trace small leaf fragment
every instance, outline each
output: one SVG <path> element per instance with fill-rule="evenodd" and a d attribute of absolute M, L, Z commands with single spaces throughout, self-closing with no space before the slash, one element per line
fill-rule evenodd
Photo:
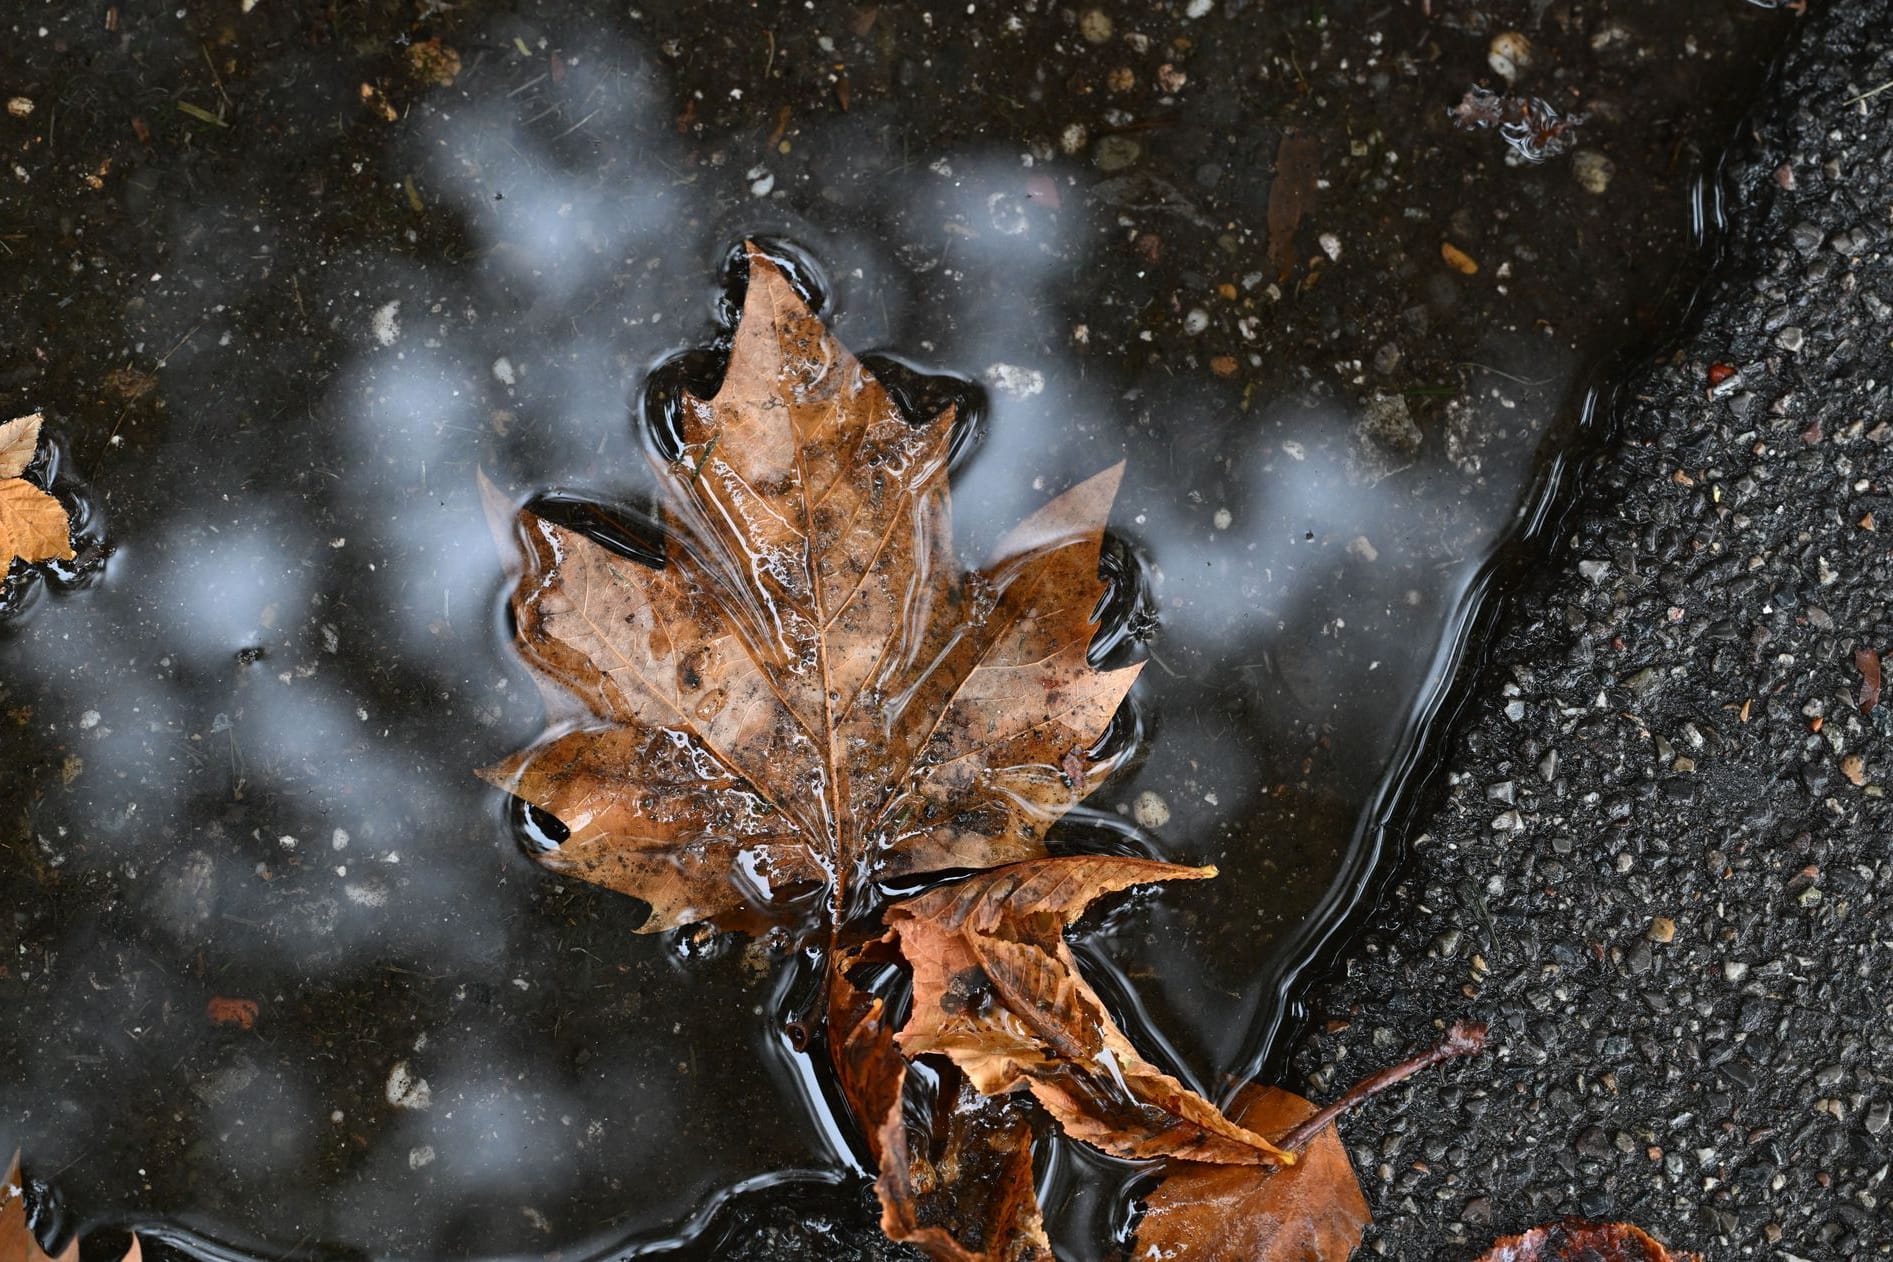
<path fill-rule="evenodd" d="M 228 124 L 225 120 L 216 114 L 193 103 L 180 100 L 175 103 L 179 111 L 199 121 L 222 128 L 227 128 Z"/>
<path fill-rule="evenodd" d="M 1333 1121 L 1317 1131 L 1294 1166 L 1279 1168 L 1177 1162 L 1170 1164 L 1157 1188 L 1146 1199 L 1146 1211 L 1137 1229 L 1134 1259 L 1173 1259 L 1177 1262 L 1346 1262 L 1372 1218 Z M 1295 1094 L 1273 1086 L 1251 1086 L 1240 1093 L 1232 1109 L 1233 1120 L 1247 1128 L 1277 1139 L 1316 1113 L 1314 1104 Z"/>
<path fill-rule="evenodd" d="M 1860 648 L 1854 652 L 1854 663 L 1861 676 L 1861 681 L 1858 696 L 1858 705 L 1863 715 L 1870 715 L 1880 701 L 1882 681 L 1882 667 L 1880 653 L 1870 648 Z"/>
<path fill-rule="evenodd" d="M 1473 257 L 1450 241 L 1442 240 L 1440 247 L 1441 258 L 1453 269 L 1465 275 L 1476 275 L 1480 269 L 1478 262 Z"/>
<path fill-rule="evenodd" d="M 259 1013 L 259 1006 L 256 1000 L 235 997 L 213 996 L 206 1003 L 206 1017 L 213 1025 L 233 1027 L 247 1031 L 253 1029 Z"/>
<path fill-rule="evenodd" d="M 1664 1246 L 1637 1227 L 1624 1223 L 1599 1224 L 1572 1219 L 1499 1240 L 1478 1262 L 1701 1262 L 1701 1255 L 1694 1253 L 1670 1253 Z"/>

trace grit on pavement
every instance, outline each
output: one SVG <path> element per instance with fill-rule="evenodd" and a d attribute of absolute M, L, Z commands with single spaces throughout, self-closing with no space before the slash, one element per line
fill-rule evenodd
<path fill-rule="evenodd" d="M 1491 1051 L 1369 1102 L 1343 1125 L 1377 1218 L 1365 1249 L 1400 1259 L 1466 1259 L 1492 1237 L 1566 1214 L 1637 1221 L 1666 1243 L 1714 1258 L 1853 1259 L 1893 1254 L 1893 979 L 1893 860 L 1885 786 L 1893 781 L 1887 707 L 1865 708 L 1858 651 L 1893 651 L 1888 530 L 1893 530 L 1893 10 L 1880 4 L 1812 5 L 1771 105 L 1753 119 L 1728 159 L 1729 252 L 1681 349 L 1629 380 L 1618 443 L 1591 473 L 1563 544 L 1511 603 L 1450 744 L 1441 801 L 1423 814 L 1401 881 L 1368 919 L 1330 985 L 1311 997 L 1317 1029 L 1292 1060 L 1317 1099 L 1427 1041 L 1437 1022 L 1467 1016 L 1492 1023 Z"/>

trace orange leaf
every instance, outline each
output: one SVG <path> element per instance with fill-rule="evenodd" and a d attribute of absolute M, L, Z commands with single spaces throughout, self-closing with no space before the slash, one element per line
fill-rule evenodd
<path fill-rule="evenodd" d="M 571 834 L 545 865 L 648 901 L 647 932 L 701 920 L 743 928 L 815 887 L 826 887 L 832 926 L 872 904 L 874 880 L 953 868 L 982 868 L 1042 854 L 1045 830 L 1094 788 L 1124 755 L 1090 756 L 1140 668 L 1097 671 L 1086 660 L 1103 583 L 1098 574 L 1102 529 L 1120 477 L 1115 468 L 1069 490 L 1016 529 L 987 568 L 968 573 L 952 550 L 946 473 L 953 412 L 910 423 L 881 384 L 830 335 L 775 264 L 751 246 L 748 290 L 723 383 L 712 399 L 684 398 L 678 458 L 660 465 L 664 565 L 653 569 L 527 510 L 515 521 L 525 563 L 513 600 L 520 650 L 565 716 L 538 744 L 481 774 L 557 818 Z"/>
<path fill-rule="evenodd" d="M 1146 1198 L 1147 1209 L 1136 1233 L 1135 1258 L 1198 1262 L 1347 1262 L 1371 1216 L 1348 1157 L 1332 1122 L 1317 1132 L 1294 1166 L 1276 1169 L 1183 1162 L 1171 1163 L 1158 1187 Z M 1313 1103 L 1277 1087 L 1251 1086 L 1237 1098 L 1233 1119 L 1253 1131 L 1278 1138 L 1317 1111 Z"/>
<path fill-rule="evenodd" d="M 212 1024 L 222 1026 L 236 1026 L 246 1031 L 253 1028 L 259 1012 L 259 1003 L 250 999 L 214 996 L 206 1003 L 206 1015 Z"/>
<path fill-rule="evenodd" d="M 1561 1223 L 1534 1228 L 1520 1235 L 1499 1240 L 1478 1262 L 1701 1262 L 1701 1255 L 1693 1253 L 1672 1253 L 1640 1229 L 1625 1223 L 1601 1224 L 1569 1219 Z"/>
<path fill-rule="evenodd" d="M 942 1053 L 960 1067 L 979 1091 L 992 1096 L 1025 1086 L 1071 1136 L 1119 1157 L 1167 1156 L 1237 1164 L 1290 1163 L 1295 1158 L 1253 1132 L 1227 1120 L 1213 1105 L 1143 1059 L 1114 1024 L 1096 993 L 1079 974 L 1062 931 L 1096 898 L 1106 892 L 1161 880 L 1207 878 L 1216 871 L 1117 856 L 1091 855 L 1035 860 L 1000 868 L 898 903 L 888 909 L 887 920 L 913 970 L 913 1012 L 896 1040 L 907 1056 Z"/>

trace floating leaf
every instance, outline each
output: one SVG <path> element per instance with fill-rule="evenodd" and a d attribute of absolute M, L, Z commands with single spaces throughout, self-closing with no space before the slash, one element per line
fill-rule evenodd
<path fill-rule="evenodd" d="M 1265 1168 L 1180 1162 L 1169 1165 L 1159 1186 L 1146 1198 L 1146 1211 L 1137 1229 L 1134 1259 L 1200 1262 L 1346 1262 L 1372 1217 L 1332 1120 L 1317 1131 L 1292 1167 Z M 1231 1116 L 1245 1128 L 1281 1141 L 1288 1130 L 1316 1115 L 1316 1106 L 1302 1097 L 1276 1087 L 1252 1086 L 1238 1096 Z"/>
<path fill-rule="evenodd" d="M 42 416 L 34 413 L 0 424 L 0 574 L 15 557 L 30 562 L 72 559 L 75 555 L 70 545 L 69 523 L 66 511 L 55 497 L 21 477 L 37 448 Z"/>
<path fill-rule="evenodd" d="M 1120 476 L 1116 468 L 1068 490 L 1011 533 L 985 570 L 965 572 L 952 550 L 946 477 L 953 411 L 911 424 L 879 382 L 824 329 L 775 264 L 751 248 L 748 291 L 722 386 L 713 398 L 685 397 L 677 458 L 659 463 L 665 564 L 653 569 L 527 510 L 515 522 L 526 563 L 513 599 L 519 649 L 558 701 L 566 693 L 583 705 L 534 747 L 481 773 L 560 820 L 571 837 L 542 858 L 547 866 L 646 900 L 645 932 L 702 920 L 739 928 L 793 908 L 799 892 L 825 886 L 831 926 L 874 904 L 877 879 L 957 868 L 982 868 L 1042 854 L 1046 829 L 1101 782 L 1123 756 L 1093 753 L 1139 668 L 1096 671 L 1086 658 L 1104 585 L 1098 574 L 1102 528 Z"/>
<path fill-rule="evenodd" d="M 1255 1133 L 1229 1121 L 1213 1105 L 1143 1059 L 1113 1023 L 1100 999 L 1079 973 L 1062 932 L 1098 895 L 1159 880 L 1210 878 L 1216 869 L 1183 867 L 1144 859 L 1095 855 L 1044 859 L 1004 867 L 906 900 L 889 909 L 887 921 L 913 971 L 913 1012 L 896 1041 L 908 1056 L 937 1052 L 951 1058 L 986 1095 L 1027 1087 L 1069 1135 L 1122 1158 L 1173 1156 L 1212 1163 L 1292 1163 L 1293 1157 Z"/>

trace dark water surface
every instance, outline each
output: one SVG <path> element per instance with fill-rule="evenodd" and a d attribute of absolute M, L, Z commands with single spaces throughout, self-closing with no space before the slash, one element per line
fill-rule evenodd
<path fill-rule="evenodd" d="M 1596 424 L 1600 365 L 1672 327 L 1717 220 L 1712 164 L 1791 18 L 1739 0 L 1101 5 L 480 4 L 179 2 L 47 5 L 2 20 L 6 156 L 0 214 L 4 416 L 43 409 L 54 449 L 43 474 L 82 516 L 80 560 L 11 576 L 0 631 L 0 1137 L 63 1196 L 65 1225 L 169 1225 L 202 1253 L 439 1257 L 619 1251 L 697 1230 L 731 1189 L 848 1177 L 849 1143 L 779 1031 L 781 963 L 737 938 L 637 937 L 635 903 L 543 874 L 519 848 L 505 799 L 471 774 L 537 735 L 542 703 L 506 640 L 503 566 L 480 515 L 476 469 L 513 492 L 637 504 L 651 491 L 638 412 L 653 369 L 718 337 L 731 248 L 759 234 L 802 261 L 844 343 L 891 356 L 917 402 L 971 402 L 981 438 L 955 476 L 955 526 L 967 557 L 1073 480 L 1127 460 L 1111 531 L 1152 594 L 1139 706 L 1148 756 L 1092 800 L 1152 854 L 1222 866 L 1221 880 L 1126 898 L 1079 945 L 1138 1043 L 1214 1095 L 1265 1061 L 1295 976 L 1368 878 L 1482 601 L 1495 549 L 1542 518 L 1570 445 Z M 1516 89 L 1583 121 L 1541 165 L 1448 114 L 1474 83 L 1507 90 L 1487 53 L 1505 31 L 1529 41 Z M 1047 1173 L 1070 1257 L 1099 1257 L 1123 1208 L 1108 1163 L 1061 1151 Z M 254 1001 L 253 1028 L 211 1020 L 215 999 Z"/>

